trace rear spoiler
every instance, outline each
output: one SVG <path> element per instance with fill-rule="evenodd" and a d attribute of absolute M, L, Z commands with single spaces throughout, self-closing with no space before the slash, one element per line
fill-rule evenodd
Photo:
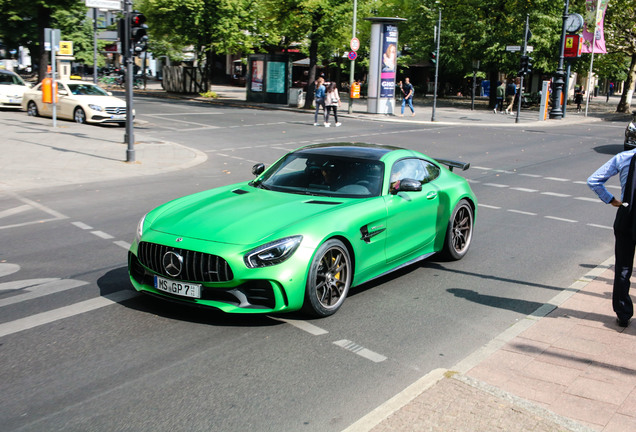
<path fill-rule="evenodd" d="M 470 163 L 466 163 L 455 161 L 443 159 L 434 159 L 438 162 L 444 165 L 448 166 L 449 170 L 452 172 L 454 167 L 455 168 L 461 168 L 462 172 L 470 168 Z"/>

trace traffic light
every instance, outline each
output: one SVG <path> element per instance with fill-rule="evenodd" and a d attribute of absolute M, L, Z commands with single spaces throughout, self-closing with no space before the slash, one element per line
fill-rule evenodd
<path fill-rule="evenodd" d="M 437 62 L 437 55 L 436 51 L 434 51 L 430 53 L 430 61 L 432 64 L 436 64 Z"/>
<path fill-rule="evenodd" d="M 145 23 L 146 19 L 145 15 L 137 11 L 133 11 L 130 20 L 131 36 L 131 40 L 134 53 L 136 55 L 142 52 L 146 51 L 148 39 L 147 32 L 148 27 Z"/>
<path fill-rule="evenodd" d="M 532 58 L 526 55 L 522 55 L 520 59 L 520 66 L 519 75 L 524 75 L 528 74 L 532 72 Z"/>

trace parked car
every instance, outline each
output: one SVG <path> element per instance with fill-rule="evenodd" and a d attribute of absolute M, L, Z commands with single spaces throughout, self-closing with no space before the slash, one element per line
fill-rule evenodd
<path fill-rule="evenodd" d="M 30 89 L 30 86 L 18 75 L 14 72 L 7 70 L 0 69 L 0 107 L 5 108 L 21 109 L 23 97 L 24 92 Z"/>
<path fill-rule="evenodd" d="M 230 313 L 268 313 L 301 310 L 318 317 L 330 316 L 341 307 L 351 287 L 359 285 L 439 252 L 452 260 L 459 260 L 467 253 L 472 240 L 477 200 L 466 180 L 453 172 L 453 168 L 467 169 L 470 164 L 433 159 L 415 151 L 395 147 L 356 143 L 329 143 L 308 146 L 287 154 L 266 170 L 262 163 L 252 167 L 256 180 L 216 188 L 180 198 L 159 206 L 141 218 L 127 259 L 130 279 L 136 291 L 183 303 L 214 308 Z"/>
<path fill-rule="evenodd" d="M 78 123 L 115 123 L 125 127 L 126 117 L 126 105 L 125 101 L 114 96 L 100 87 L 90 82 L 73 80 L 58 80 L 58 101 L 56 111 L 56 117 L 72 120 Z M 52 104 L 42 102 L 42 82 L 33 88 L 25 92 L 22 102 L 22 106 L 30 116 L 52 116 Z"/>
<path fill-rule="evenodd" d="M 624 150 L 630 150 L 636 148 L 636 111 L 633 111 L 633 117 L 627 126 L 625 131 Z"/>

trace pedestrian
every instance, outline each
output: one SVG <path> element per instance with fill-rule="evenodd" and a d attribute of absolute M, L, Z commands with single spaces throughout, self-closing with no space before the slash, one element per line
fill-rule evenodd
<path fill-rule="evenodd" d="M 506 86 L 505 93 L 506 100 L 506 104 L 505 113 L 508 114 L 513 114 L 514 105 L 514 101 L 516 93 L 516 85 L 511 79 Z"/>
<path fill-rule="evenodd" d="M 407 102 L 412 113 L 411 115 L 413 116 L 415 115 L 412 101 L 414 92 L 414 87 L 410 82 L 410 78 L 406 77 L 403 85 L 400 81 L 400 86 L 402 93 L 403 97 L 401 107 L 401 111 L 400 118 L 404 115 L 405 106 Z"/>
<path fill-rule="evenodd" d="M 338 120 L 338 116 L 337 112 L 338 108 L 341 104 L 341 102 L 338 91 L 337 86 L 335 82 L 331 82 L 327 88 L 325 98 L 325 116 L 324 127 L 330 127 L 329 118 L 330 113 L 333 109 L 333 111 L 335 122 L 335 126 L 338 127 L 342 125 Z"/>
<path fill-rule="evenodd" d="M 315 107 L 314 126 L 318 126 L 318 115 L 321 105 L 323 109 L 323 116 L 325 113 L 325 103 L 324 105 L 325 97 L 325 92 L 326 90 L 324 84 L 324 77 L 320 77 L 316 80 L 315 87 L 315 99 L 314 97 Z"/>
<path fill-rule="evenodd" d="M 503 104 L 505 93 L 505 87 L 502 81 L 497 81 L 496 96 L 496 104 L 494 108 L 494 113 L 496 114 L 498 109 L 503 111 Z"/>
<path fill-rule="evenodd" d="M 636 244 L 636 202 L 634 202 L 634 193 L 636 189 L 636 177 L 635 172 L 636 160 L 634 156 L 636 149 L 619 153 L 602 166 L 588 178 L 587 184 L 599 197 L 603 202 L 618 208 L 613 227 L 615 239 L 615 272 L 613 286 L 612 301 L 613 309 L 617 316 L 617 324 L 621 327 L 627 327 L 633 315 L 633 304 L 629 294 L 630 284 L 630 278 L 632 274 Z M 621 200 L 617 199 L 606 189 L 605 184 L 607 180 L 618 173 L 621 185 Z"/>
<path fill-rule="evenodd" d="M 575 89 L 574 96 L 574 102 L 576 103 L 577 107 L 577 112 L 580 113 L 581 111 L 581 105 L 583 100 L 583 96 L 585 92 L 581 85 Z"/>

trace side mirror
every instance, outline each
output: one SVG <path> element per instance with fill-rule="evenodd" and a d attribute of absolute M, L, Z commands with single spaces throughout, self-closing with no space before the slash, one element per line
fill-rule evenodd
<path fill-rule="evenodd" d="M 412 179 L 406 178 L 401 180 L 394 183 L 391 187 L 391 192 L 394 194 L 401 191 L 406 192 L 418 192 L 422 191 L 422 185 L 419 181 Z"/>
<path fill-rule="evenodd" d="M 262 163 L 257 163 L 259 164 L 255 164 L 252 168 L 252 174 L 255 176 L 257 176 L 263 173 L 265 169 L 265 165 Z"/>
<path fill-rule="evenodd" d="M 58 95 L 63 96 L 69 95 L 68 94 L 67 90 L 61 89 L 59 90 L 58 91 Z"/>

